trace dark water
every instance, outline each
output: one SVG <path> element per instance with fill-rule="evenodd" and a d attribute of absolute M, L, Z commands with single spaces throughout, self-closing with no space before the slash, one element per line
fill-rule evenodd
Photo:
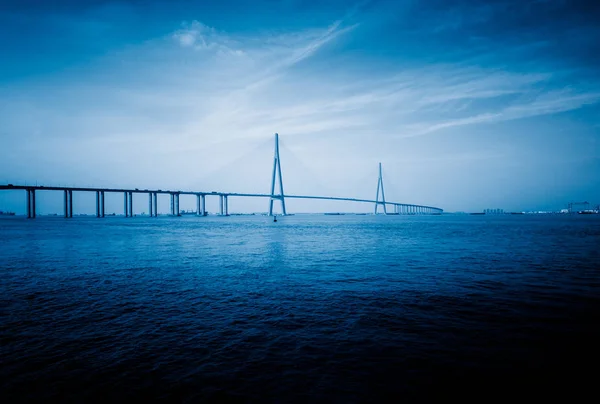
<path fill-rule="evenodd" d="M 235 401 L 246 402 L 364 402 L 415 401 L 454 397 L 487 401 L 497 398 L 552 397 L 562 394 L 571 399 L 596 393 L 600 298 L 600 216 L 458 216 L 454 217 L 292 216 L 273 223 L 266 217 L 151 218 L 0 219 L 0 387 L 2 402 L 39 401 L 83 402 L 138 399 L 177 402 Z"/>

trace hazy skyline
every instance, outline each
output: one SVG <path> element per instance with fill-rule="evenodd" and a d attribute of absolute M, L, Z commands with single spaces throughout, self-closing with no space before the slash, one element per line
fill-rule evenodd
<path fill-rule="evenodd" d="M 600 6 L 581 1 L 365 1 L 361 2 L 253 1 L 194 2 L 190 1 L 22 1 L 0 4 L 1 41 L 0 88 L 0 183 L 144 188 L 267 193 L 270 187 L 273 133 L 280 133 L 285 193 L 375 198 L 378 161 L 383 163 L 387 200 L 437 206 L 449 211 L 475 211 L 498 207 L 508 211 L 561 209 L 570 201 L 600 202 L 600 57 L 598 53 Z M 373 207 L 333 203 L 292 201 L 289 211 L 370 211 Z M 25 211 L 24 195 L 0 191 L 0 210 Z M 266 211 L 266 200 L 230 200 L 231 211 Z M 61 210 L 60 193 L 37 204 L 41 213 Z M 94 212 L 92 194 L 78 197 L 86 212 Z M 107 212 L 122 209 L 122 199 L 107 200 Z M 135 200 L 137 212 L 147 210 L 147 197 Z M 190 210 L 195 204 L 191 197 L 180 206 Z M 166 198 L 159 211 L 168 211 Z"/>

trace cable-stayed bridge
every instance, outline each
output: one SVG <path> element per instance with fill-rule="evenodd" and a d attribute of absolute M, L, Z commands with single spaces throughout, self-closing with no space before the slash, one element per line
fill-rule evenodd
<path fill-rule="evenodd" d="M 379 176 L 375 200 L 347 197 L 284 194 L 284 191 L 279 149 L 279 137 L 276 132 L 272 177 L 270 193 L 247 193 L 168 190 L 156 189 L 141 189 L 51 186 L 35 185 L 16 185 L 10 184 L 0 185 L 0 190 L 26 190 L 26 196 L 27 218 L 36 218 L 36 192 L 43 191 L 62 191 L 64 195 L 64 218 L 73 218 L 73 192 L 91 192 L 96 194 L 96 217 L 101 218 L 105 217 L 105 193 L 123 193 L 123 211 L 125 217 L 134 217 L 133 200 L 134 195 L 148 195 L 148 208 L 149 216 L 154 217 L 158 216 L 158 194 L 170 194 L 170 215 L 175 216 L 180 216 L 179 200 L 181 195 L 196 195 L 196 213 L 200 216 L 207 216 L 206 197 L 219 197 L 219 215 L 229 216 L 228 201 L 230 197 L 239 197 L 262 198 L 268 199 L 268 215 L 273 216 L 273 208 L 276 201 L 280 202 L 283 215 L 287 214 L 285 199 L 304 199 L 356 202 L 374 204 L 374 214 L 414 215 L 419 214 L 438 215 L 442 213 L 443 209 L 432 206 L 386 201 L 381 166 L 379 162 Z"/>

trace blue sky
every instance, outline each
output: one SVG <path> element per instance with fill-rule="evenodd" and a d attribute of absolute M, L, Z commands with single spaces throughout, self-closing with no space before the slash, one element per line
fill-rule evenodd
<path fill-rule="evenodd" d="M 383 162 L 387 198 L 403 202 L 435 205 L 450 211 L 473 211 L 499 207 L 508 210 L 558 209 L 577 199 L 600 204 L 600 25 L 600 5 L 581 1 L 364 1 L 360 2 L 270 1 L 13 1 L 0 1 L 0 183 L 14 183 L 265 192 L 269 191 L 273 132 L 281 133 L 283 174 L 287 193 L 305 193 L 374 198 L 377 182 L 377 162 Z M 292 210 L 372 210 L 333 203 L 292 201 Z M 0 196 L 0 209 L 24 210 L 24 194 Z M 266 210 L 264 201 L 231 201 L 233 211 Z M 38 206 L 42 213 L 60 210 L 60 196 L 50 196 Z M 81 197 L 86 210 L 93 211 L 92 198 Z M 136 202 L 144 211 L 146 200 Z M 115 210 L 122 203 L 115 196 Z"/>

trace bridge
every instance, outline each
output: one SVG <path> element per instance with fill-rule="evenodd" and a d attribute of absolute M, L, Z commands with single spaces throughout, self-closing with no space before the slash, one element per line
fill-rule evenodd
<path fill-rule="evenodd" d="M 280 201 L 283 215 L 287 214 L 285 199 L 306 199 L 344 201 L 374 204 L 374 214 L 378 214 L 378 207 L 382 208 L 383 214 L 406 215 L 426 214 L 433 215 L 440 215 L 444 210 L 437 207 L 423 205 L 386 201 L 384 190 L 381 163 L 379 163 L 379 176 L 376 196 L 375 200 L 346 197 L 319 196 L 309 195 L 293 195 L 284 193 L 279 150 L 279 137 L 276 132 L 273 171 L 271 186 L 270 194 L 252 193 L 191 191 L 150 189 L 140 189 L 79 187 L 15 185 L 11 184 L 0 185 L 0 190 L 26 190 L 27 217 L 32 219 L 36 217 L 36 192 L 43 191 L 62 191 L 64 195 L 64 218 L 73 218 L 73 192 L 91 192 L 96 194 L 96 217 L 105 218 L 105 193 L 122 193 L 124 197 L 124 217 L 133 217 L 133 195 L 148 195 L 149 216 L 158 217 L 158 194 L 170 194 L 170 215 L 175 216 L 180 216 L 179 201 L 181 195 L 195 195 L 197 199 L 197 215 L 204 216 L 208 214 L 206 207 L 206 196 L 219 197 L 219 216 L 229 216 L 228 207 L 228 197 L 241 197 L 266 198 L 269 202 L 268 215 L 273 216 L 273 205 L 275 201 Z M 277 185 L 279 186 L 279 191 L 275 191 Z M 389 206 L 393 210 L 388 212 Z"/>

